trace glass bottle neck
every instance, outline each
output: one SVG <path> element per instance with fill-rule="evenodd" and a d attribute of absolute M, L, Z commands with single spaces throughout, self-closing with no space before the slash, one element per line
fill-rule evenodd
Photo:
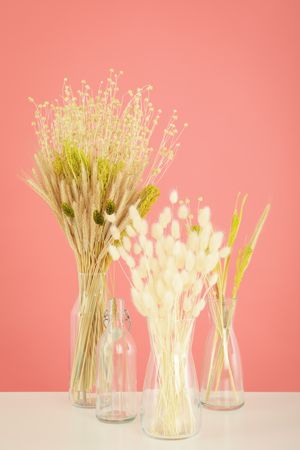
<path fill-rule="evenodd" d="M 124 326 L 124 300 L 119 298 L 113 298 L 109 300 L 108 309 L 108 328 L 123 328 Z"/>

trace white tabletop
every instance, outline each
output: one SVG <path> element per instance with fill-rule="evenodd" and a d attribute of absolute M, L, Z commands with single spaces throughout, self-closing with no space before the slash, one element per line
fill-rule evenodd
<path fill-rule="evenodd" d="M 202 416 L 202 430 L 197 436 L 190 439 L 178 441 L 166 441 L 156 440 L 145 436 L 141 430 L 138 417 L 134 422 L 123 424 L 107 424 L 101 423 L 96 419 L 94 410 L 79 409 L 71 406 L 66 393 L 0 393 L 0 448 L 4 450 L 129 450 L 158 450 L 162 449 L 203 450 L 300 450 L 300 393 L 246 393 L 246 404 L 239 410 L 228 412 L 216 412 L 203 409 Z"/>

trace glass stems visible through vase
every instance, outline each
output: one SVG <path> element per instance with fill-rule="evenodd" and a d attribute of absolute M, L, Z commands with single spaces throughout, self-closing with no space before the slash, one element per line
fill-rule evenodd
<path fill-rule="evenodd" d="M 148 326 L 151 344 L 151 351 L 144 384 L 142 412 L 142 425 L 145 432 L 150 436 L 163 439 L 180 439 L 189 437 L 197 433 L 200 428 L 200 402 L 197 379 L 191 348 L 194 325 L 194 320 L 172 320 L 148 319 Z"/>
<path fill-rule="evenodd" d="M 212 298 L 209 302 L 210 314 L 212 321 L 212 327 L 206 344 L 204 360 L 202 367 L 201 388 L 201 400 L 204 405 L 212 409 L 220 409 L 224 410 L 235 409 L 243 405 L 244 399 L 242 369 L 238 345 L 233 327 L 233 320 L 236 304 L 236 300 L 230 299 L 224 301 Z"/>
<path fill-rule="evenodd" d="M 72 403 L 76 406 L 88 408 L 95 407 L 96 390 L 95 386 L 96 380 L 96 347 L 103 330 L 102 312 L 105 299 L 105 277 L 103 273 L 92 272 L 88 273 L 79 273 L 79 298 L 72 311 L 71 318 L 71 365 L 70 396 Z"/>

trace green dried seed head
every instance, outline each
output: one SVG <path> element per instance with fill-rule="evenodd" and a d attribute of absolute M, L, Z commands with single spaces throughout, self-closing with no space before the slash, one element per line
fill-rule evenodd
<path fill-rule="evenodd" d="M 195 232 L 199 234 L 201 230 L 201 229 L 200 225 L 196 224 L 191 226 L 191 231 Z"/>
<path fill-rule="evenodd" d="M 105 209 L 107 214 L 109 215 L 113 215 L 111 214 L 115 213 L 116 209 L 116 205 L 114 201 L 113 200 L 109 200 L 106 205 L 106 209 Z"/>
<path fill-rule="evenodd" d="M 98 210 L 95 210 L 93 213 L 93 217 L 94 221 L 97 225 L 101 225 L 101 227 L 104 223 L 104 217 L 102 213 Z"/>
<path fill-rule="evenodd" d="M 54 171 L 57 176 L 59 176 L 63 175 L 64 170 L 63 165 L 63 161 L 61 157 L 57 152 L 53 161 L 53 165 Z"/>
<path fill-rule="evenodd" d="M 148 185 L 141 191 L 140 196 L 140 201 L 137 208 L 141 217 L 145 217 L 148 213 L 160 194 L 160 192 L 159 188 L 154 185 Z"/>
<path fill-rule="evenodd" d="M 65 203 L 62 203 L 62 209 L 64 214 L 68 217 L 73 219 L 75 215 L 74 212 L 73 208 L 67 203 L 63 202 Z"/>

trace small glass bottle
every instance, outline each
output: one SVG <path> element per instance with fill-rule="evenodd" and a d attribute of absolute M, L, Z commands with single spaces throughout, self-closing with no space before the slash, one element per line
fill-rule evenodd
<path fill-rule="evenodd" d="M 98 353 L 97 374 L 97 389 L 96 416 L 100 421 L 109 422 L 125 422 L 133 420 L 137 414 L 136 369 L 136 349 L 134 341 L 129 331 L 129 317 L 124 305 L 124 300 L 114 298 L 109 301 L 108 310 L 105 315 L 104 321 L 106 324 L 106 329 L 100 339 L 97 352 Z"/>

